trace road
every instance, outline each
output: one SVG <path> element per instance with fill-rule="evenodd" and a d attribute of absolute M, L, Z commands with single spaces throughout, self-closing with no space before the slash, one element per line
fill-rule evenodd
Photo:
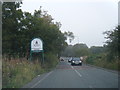
<path fill-rule="evenodd" d="M 0 90 L 2 89 L 2 59 L 0 54 Z"/>
<path fill-rule="evenodd" d="M 66 61 L 61 61 L 54 70 L 48 73 L 41 75 L 38 76 L 29 83 L 22 88 L 118 88 L 118 74 L 113 72 L 110 72 L 110 71 L 97 68 L 89 66 L 84 64 L 81 66 L 72 66 Z"/>

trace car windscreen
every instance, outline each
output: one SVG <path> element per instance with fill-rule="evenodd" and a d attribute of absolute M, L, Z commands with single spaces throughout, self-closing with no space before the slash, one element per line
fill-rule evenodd
<path fill-rule="evenodd" d="M 79 61 L 81 59 L 79 58 L 73 58 L 73 60 L 75 60 Z"/>

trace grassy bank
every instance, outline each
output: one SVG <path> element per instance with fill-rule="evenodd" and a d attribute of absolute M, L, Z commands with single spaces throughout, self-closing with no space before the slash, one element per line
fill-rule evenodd
<path fill-rule="evenodd" d="M 111 62 L 107 60 L 105 55 L 103 54 L 99 54 L 101 55 L 91 55 L 86 59 L 86 63 L 89 64 L 97 66 L 108 69 L 120 71 L 119 64 L 120 66 L 120 61 L 118 60 L 112 60 Z"/>
<path fill-rule="evenodd" d="M 2 72 L 3 70 L 3 81 L 2 79 L 3 88 L 19 88 L 23 86 L 29 82 L 38 75 L 39 75 L 46 72 L 50 71 L 52 69 L 57 65 L 58 61 L 56 57 L 57 56 L 55 56 L 51 54 L 50 54 L 46 56 L 46 61 L 44 62 L 44 66 L 41 66 L 40 62 L 36 61 L 35 62 L 31 62 L 25 59 L 19 60 L 20 59 L 12 60 L 3 60 L 3 65 L 2 70 L 3 68 Z"/>

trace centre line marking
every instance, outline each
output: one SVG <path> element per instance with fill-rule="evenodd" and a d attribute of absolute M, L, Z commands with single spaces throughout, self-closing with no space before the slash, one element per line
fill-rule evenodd
<path fill-rule="evenodd" d="M 81 78 L 82 76 L 76 69 L 75 71 Z"/>
<path fill-rule="evenodd" d="M 34 88 L 36 86 L 49 76 L 53 71 L 50 72 L 39 81 L 30 88 Z"/>
<path fill-rule="evenodd" d="M 83 76 L 77 71 L 77 70 L 72 67 L 74 66 L 71 66 L 72 70 L 73 68 L 75 72 L 81 77 Z"/>

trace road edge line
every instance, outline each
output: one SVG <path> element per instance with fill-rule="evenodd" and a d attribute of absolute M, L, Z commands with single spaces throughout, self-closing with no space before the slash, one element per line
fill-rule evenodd
<path fill-rule="evenodd" d="M 34 88 L 36 86 L 49 76 L 53 71 L 50 72 L 39 81 L 32 86 L 31 88 Z"/>

